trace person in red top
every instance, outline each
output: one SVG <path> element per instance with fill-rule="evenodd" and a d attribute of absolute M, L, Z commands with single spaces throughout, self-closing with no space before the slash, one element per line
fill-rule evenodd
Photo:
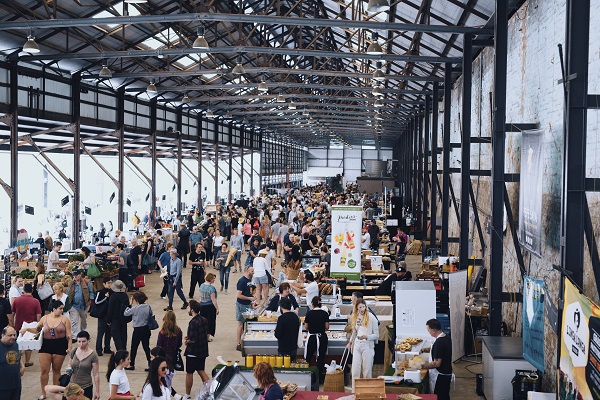
<path fill-rule="evenodd" d="M 15 315 L 15 329 L 18 333 L 20 331 L 23 323 L 39 322 L 42 314 L 41 307 L 39 301 L 32 296 L 33 288 L 32 284 L 28 283 L 24 285 L 24 294 L 15 299 L 12 305 L 12 310 Z M 33 366 L 33 362 L 30 362 L 32 351 L 27 349 L 25 352 L 25 367 Z"/>

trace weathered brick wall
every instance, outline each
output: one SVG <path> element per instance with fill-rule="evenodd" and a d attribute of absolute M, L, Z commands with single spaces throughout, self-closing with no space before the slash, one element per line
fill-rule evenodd
<path fill-rule="evenodd" d="M 565 20 L 566 4 L 564 0 L 530 0 L 510 19 L 508 33 L 507 122 L 520 123 L 537 122 L 544 133 L 542 258 L 525 253 L 525 267 L 530 275 L 546 281 L 548 292 L 554 303 L 558 302 L 560 276 L 550 266 L 560 263 L 560 215 L 562 188 L 563 111 L 564 106 L 563 87 L 558 82 L 562 75 L 557 44 L 565 42 Z M 494 48 L 485 48 L 473 62 L 472 90 L 471 136 L 489 137 L 491 133 L 492 117 L 490 98 L 494 83 L 493 72 Z M 595 28 L 600 20 L 600 7 L 592 1 L 591 13 L 589 93 L 600 93 L 600 30 Z M 600 111 L 590 110 L 588 114 L 587 177 L 600 177 Z M 504 234 L 504 257 L 503 292 L 522 292 L 522 282 L 509 227 Z M 472 181 L 483 230 L 491 221 L 491 177 L 473 177 Z M 451 167 L 460 167 L 461 163 L 469 162 L 472 169 L 491 169 L 492 146 L 487 144 L 473 144 L 471 148 L 471 160 L 460 160 L 460 149 L 453 149 L 451 159 Z M 546 364 L 545 389 L 552 390 L 555 386 L 557 337 L 546 322 Z M 455 82 L 452 91 L 451 142 L 460 142 L 462 111 L 462 77 Z M 520 157 L 521 133 L 506 133 L 506 173 L 520 173 Z M 522 336 L 522 303 L 504 303 L 502 316 L 512 335 Z M 484 259 L 485 265 L 489 267 L 490 234 L 484 233 L 484 247 L 480 242 L 474 223 L 472 208 L 469 217 L 471 223 L 472 255 Z M 597 302 L 598 295 L 587 246 L 585 247 L 584 293 Z M 587 193 L 596 234 L 600 235 L 600 196 L 594 193 Z M 510 205 L 518 225 L 519 183 L 507 183 Z M 459 228 L 453 207 L 450 208 L 450 237 L 459 235 Z M 455 194 L 459 196 L 461 177 L 455 173 L 452 178 Z M 458 255 L 458 244 L 450 244 L 450 252 Z M 440 130 L 444 119 L 440 113 Z M 440 136 L 439 147 L 443 143 Z"/>

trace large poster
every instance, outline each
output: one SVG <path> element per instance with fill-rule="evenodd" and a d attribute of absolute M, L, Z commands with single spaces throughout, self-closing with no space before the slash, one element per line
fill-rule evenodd
<path fill-rule="evenodd" d="M 465 353 L 464 335 L 465 321 L 465 298 L 467 291 L 467 270 L 454 272 L 449 274 L 449 314 L 451 331 L 452 349 L 452 360 L 453 362 L 461 358 Z"/>
<path fill-rule="evenodd" d="M 545 368 L 544 359 L 544 304 L 545 288 L 544 281 L 525 276 L 524 282 L 523 309 L 523 355 L 524 359 L 531 363 L 534 367 L 543 372 Z"/>
<path fill-rule="evenodd" d="M 358 206 L 332 206 L 331 217 L 332 215 L 331 242 L 331 273 L 332 277 L 345 277 L 351 280 L 359 280 L 361 272 L 361 250 L 362 228 L 362 207 Z"/>
<path fill-rule="evenodd" d="M 519 242 L 527 249 L 538 256 L 541 254 L 542 188 L 543 167 L 542 163 L 543 137 L 543 130 L 530 130 L 522 132 L 521 162 L 520 183 L 519 214 Z"/>
<path fill-rule="evenodd" d="M 569 280 L 564 279 L 564 307 L 562 315 L 558 391 L 559 400 L 580 399 L 591 399 L 596 400 L 600 399 L 600 309 L 577 289 Z"/>

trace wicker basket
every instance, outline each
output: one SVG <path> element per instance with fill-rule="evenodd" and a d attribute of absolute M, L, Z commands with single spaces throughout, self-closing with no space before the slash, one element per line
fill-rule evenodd
<path fill-rule="evenodd" d="M 288 267 L 287 269 L 286 267 L 286 273 L 288 280 L 295 280 L 298 278 L 300 271 L 301 270 L 296 270 Z"/>
<path fill-rule="evenodd" d="M 338 369 L 333 373 L 326 373 L 325 376 L 323 390 L 325 392 L 344 392 L 344 373 L 342 369 Z"/>

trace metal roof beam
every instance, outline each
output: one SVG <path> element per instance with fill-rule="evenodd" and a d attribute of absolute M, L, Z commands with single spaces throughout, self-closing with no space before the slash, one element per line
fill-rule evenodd
<path fill-rule="evenodd" d="M 241 89 L 248 88 L 252 89 L 257 87 L 257 83 L 245 83 L 243 84 L 211 85 L 189 86 L 175 86 L 165 87 L 157 86 L 158 92 L 187 92 L 193 90 L 199 91 Z M 294 83 L 287 82 L 283 83 L 268 83 L 268 87 L 279 87 L 306 89 L 320 89 L 346 91 L 371 92 L 373 87 L 360 87 L 333 85 Z M 251 99 L 259 97 L 265 99 L 275 99 L 278 95 L 273 94 L 269 95 L 265 95 L 253 94 L 255 95 L 229 96 L 211 97 L 201 98 L 207 101 L 222 100 L 231 100 L 249 98 Z M 417 90 L 385 89 L 384 92 L 389 93 L 415 95 L 424 95 L 431 94 L 431 91 Z M 137 93 L 147 91 L 144 87 L 126 89 L 126 92 L 132 92 Z M 287 97 L 295 97 L 294 93 L 283 93 Z M 191 98 L 192 101 L 199 101 L 199 98 Z"/>

